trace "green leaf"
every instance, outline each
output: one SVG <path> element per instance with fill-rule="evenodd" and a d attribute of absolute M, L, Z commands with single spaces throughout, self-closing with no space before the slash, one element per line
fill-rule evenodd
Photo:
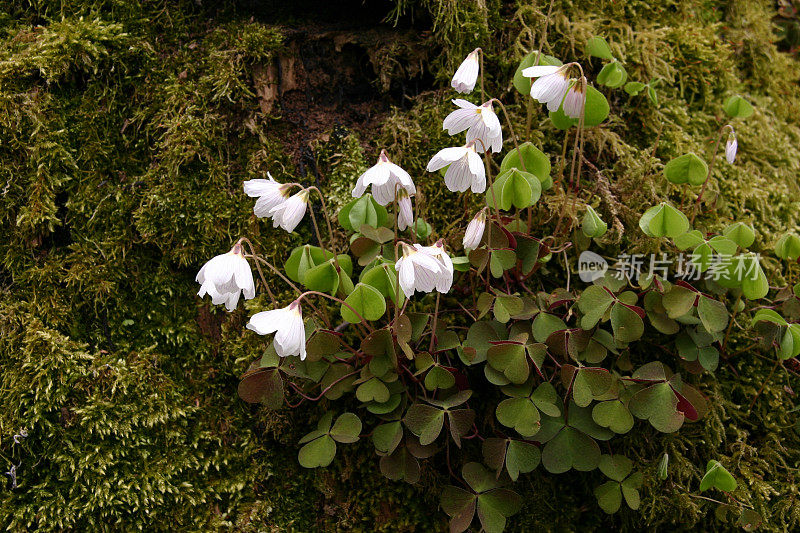
<path fill-rule="evenodd" d="M 385 298 L 389 298 L 396 304 L 402 305 L 405 300 L 404 294 L 401 289 L 398 292 L 397 281 L 397 274 L 394 267 L 391 263 L 381 263 L 363 272 L 361 278 L 361 282 L 378 290 Z"/>
<path fill-rule="evenodd" d="M 513 491 L 506 489 L 499 488 L 480 494 L 478 497 L 477 514 L 481 524 L 486 533 L 501 533 L 505 529 L 507 518 L 518 512 L 522 504 L 521 498 Z"/>
<path fill-rule="evenodd" d="M 737 488 L 737 482 L 729 472 L 716 460 L 710 460 L 707 464 L 707 469 L 705 474 L 701 481 L 700 490 L 702 492 L 711 488 L 716 488 L 722 491 L 731 492 Z"/>
<path fill-rule="evenodd" d="M 754 110 L 753 106 L 745 99 L 738 95 L 733 95 L 727 99 L 723 107 L 727 115 L 733 118 L 748 118 L 753 114 Z"/>
<path fill-rule="evenodd" d="M 722 302 L 701 296 L 698 302 L 698 315 L 702 323 L 706 330 L 711 333 L 723 331 L 727 325 L 729 314 L 726 307 Z"/>
<path fill-rule="evenodd" d="M 639 339 L 644 332 L 644 322 L 637 313 L 621 303 L 617 302 L 612 306 L 611 313 L 611 324 L 614 335 L 614 339 L 620 342 L 629 343 Z"/>
<path fill-rule="evenodd" d="M 301 466 L 308 468 L 327 467 L 332 461 L 336 452 L 336 444 L 331 436 L 325 434 L 305 444 L 298 452 L 298 459 Z"/>
<path fill-rule="evenodd" d="M 751 300 L 759 299 L 765 297 L 769 291 L 769 283 L 760 265 L 758 257 L 753 254 L 749 254 L 742 257 L 742 272 L 741 285 L 744 296 Z"/>
<path fill-rule="evenodd" d="M 591 285 L 584 290 L 578 299 L 578 306 L 583 314 L 579 325 L 586 330 L 592 329 L 602 318 L 615 299 L 605 288 L 599 285 Z"/>
<path fill-rule="evenodd" d="M 504 271 L 509 270 L 514 267 L 516 260 L 516 255 L 512 250 L 502 249 L 491 250 L 489 263 L 490 267 L 490 271 L 493 277 L 498 278 L 502 277 Z"/>
<path fill-rule="evenodd" d="M 625 456 L 617 454 L 618 455 L 603 455 L 600 459 L 599 464 L 599 468 L 606 476 L 615 481 L 621 482 L 631 473 L 633 466 L 633 462 Z"/>
<path fill-rule="evenodd" d="M 585 235 L 590 238 L 598 238 L 604 235 L 607 230 L 607 225 L 590 205 L 586 205 L 587 209 L 582 221 L 582 230 Z"/>
<path fill-rule="evenodd" d="M 364 403 L 374 401 L 379 403 L 383 403 L 388 401 L 391 395 L 389 390 L 385 383 L 376 377 L 373 377 L 360 384 L 356 390 L 356 396 L 358 400 Z"/>
<path fill-rule="evenodd" d="M 402 439 L 403 433 L 402 425 L 400 421 L 395 421 L 377 426 L 374 430 L 372 436 L 372 440 L 377 451 L 384 454 L 390 454 L 396 449 Z"/>
<path fill-rule="evenodd" d="M 685 214 L 666 203 L 662 203 L 647 210 L 641 218 L 639 223 L 640 227 L 645 234 L 652 237 L 665 237 L 674 238 L 687 232 L 689 228 L 689 221 Z"/>
<path fill-rule="evenodd" d="M 612 60 L 613 56 L 610 47 L 605 39 L 600 36 L 594 36 L 587 40 L 586 51 L 589 56 L 597 57 L 603 59 Z"/>
<path fill-rule="evenodd" d="M 775 246 L 775 252 L 778 257 L 785 260 L 794 261 L 798 260 L 800 257 L 800 238 L 794 233 L 787 233 L 780 237 Z"/>
<path fill-rule="evenodd" d="M 668 476 L 668 471 L 669 457 L 667 453 L 664 453 L 658 465 L 657 470 L 657 477 L 662 480 L 666 480 Z"/>
<path fill-rule="evenodd" d="M 638 95 L 646 86 L 646 85 L 640 82 L 631 81 L 626 83 L 624 87 L 625 92 L 632 96 Z"/>
<path fill-rule="evenodd" d="M 617 512 L 621 505 L 622 498 L 621 487 L 619 483 L 614 481 L 609 481 L 597 487 L 594 492 L 596 498 L 601 509 L 608 514 L 613 514 Z"/>
<path fill-rule="evenodd" d="M 510 317 L 517 315 L 523 311 L 524 305 L 523 300 L 517 296 L 513 296 L 500 294 L 494 299 L 494 315 L 497 321 L 501 323 L 507 323 L 510 319 Z"/>
<path fill-rule="evenodd" d="M 496 370 L 503 373 L 512 383 L 520 384 L 525 382 L 529 376 L 530 370 L 526 355 L 526 351 L 524 346 L 520 344 L 498 344 L 488 349 L 487 354 L 487 359 L 490 366 Z"/>
<path fill-rule="evenodd" d="M 654 88 L 650 85 L 647 86 L 647 91 L 648 97 L 653 105 L 658 106 L 658 99 L 657 94 Z"/>
<path fill-rule="evenodd" d="M 607 100 L 603 94 L 591 85 L 587 85 L 584 120 L 584 127 L 593 127 L 598 125 L 605 121 L 609 114 L 610 108 Z M 550 112 L 549 116 L 554 125 L 559 129 L 565 130 L 579 123 L 579 119 L 574 119 L 566 116 L 563 111 L 563 107 L 554 112 Z"/>
<path fill-rule="evenodd" d="M 384 455 L 379 462 L 381 473 L 388 478 L 392 480 L 404 480 L 409 483 L 414 484 L 418 482 L 420 477 L 420 467 L 417 458 L 411 454 L 407 445 L 394 450 L 390 455 Z"/>
<path fill-rule="evenodd" d="M 626 405 L 618 400 L 610 400 L 597 403 L 592 410 L 592 417 L 595 422 L 602 427 L 606 427 L 619 434 L 624 434 L 631 430 L 634 424 L 634 419 Z"/>
<path fill-rule="evenodd" d="M 599 446 L 591 437 L 572 427 L 565 426 L 554 438 L 548 441 L 542 452 L 542 464 L 547 471 L 556 474 L 565 472 L 573 468 L 579 471 L 590 471 L 598 466 L 601 454 Z"/>
<path fill-rule="evenodd" d="M 367 321 L 374 321 L 382 317 L 386 310 L 386 302 L 385 298 L 378 290 L 371 286 L 363 283 L 358 283 L 350 294 L 344 301 L 350 306 Z M 342 304 L 341 309 L 341 315 L 344 320 L 351 323 L 360 323 L 361 319 L 348 307 Z"/>
<path fill-rule="evenodd" d="M 613 62 L 606 64 L 601 70 L 597 77 L 597 82 L 610 88 L 618 88 L 624 85 L 627 80 L 627 73 L 622 64 L 617 61 L 613 61 Z"/>
<path fill-rule="evenodd" d="M 689 183 L 692 185 L 702 185 L 708 174 L 708 167 L 704 160 L 693 153 L 689 153 L 673 159 L 666 164 L 664 168 L 665 177 L 671 182 L 677 184 Z"/>
<path fill-rule="evenodd" d="M 538 410 L 528 398 L 509 398 L 499 403 L 496 409 L 496 415 L 499 422 L 505 426 L 515 429 L 518 433 L 524 437 L 532 437 L 539 431 L 541 415 Z"/>
<path fill-rule="evenodd" d="M 537 314 L 532 323 L 532 332 L 536 341 L 543 344 L 551 334 L 555 332 L 567 329 L 567 327 L 563 320 L 552 314 L 543 312 L 538 314 Z"/>
<path fill-rule="evenodd" d="M 259 368 L 243 374 L 238 387 L 238 394 L 243 401 L 250 403 L 261 403 L 271 409 L 278 409 L 283 405 L 284 397 L 284 393 L 283 382 L 277 369 L 265 368 Z"/>
<path fill-rule="evenodd" d="M 634 394 L 630 401 L 629 408 L 632 414 L 639 418 L 647 419 L 656 430 L 665 433 L 671 433 L 678 430 L 684 422 L 684 416 L 682 412 L 677 411 L 678 399 L 668 382 L 658 382 L 647 387 Z"/>
<path fill-rule="evenodd" d="M 333 425 L 329 433 L 334 440 L 341 443 L 353 443 L 358 441 L 362 428 L 362 424 L 358 416 L 352 413 L 347 412 L 339 416 Z"/>
<path fill-rule="evenodd" d="M 420 442 L 423 446 L 434 442 L 441 432 L 444 422 L 444 418 L 445 412 L 432 406 L 417 403 L 410 406 L 404 419 L 405 425 L 411 432 L 419 437 Z"/>
<path fill-rule="evenodd" d="M 427 390 L 432 391 L 439 389 L 449 389 L 455 385 L 455 378 L 452 373 L 440 366 L 435 366 L 425 375 L 424 384 Z"/>
<path fill-rule="evenodd" d="M 540 463 L 541 453 L 538 447 L 521 441 L 511 440 L 508 444 L 505 461 L 506 467 L 510 478 L 515 482 L 518 478 L 520 473 L 528 473 L 533 471 Z"/>
<path fill-rule="evenodd" d="M 662 304 L 666 311 L 668 317 L 673 319 L 685 316 L 692 310 L 697 299 L 698 293 L 679 285 L 673 285 L 668 292 L 664 293 L 662 297 Z"/>
<path fill-rule="evenodd" d="M 370 193 L 352 201 L 345 205 L 339 213 L 338 218 L 340 225 L 345 229 L 351 231 L 359 231 L 363 224 L 376 228 L 384 224 L 388 216 L 386 209 L 375 201 Z"/>
<path fill-rule="evenodd" d="M 726 227 L 723 231 L 723 235 L 734 242 L 742 248 L 749 248 L 754 243 L 755 237 L 755 232 L 753 226 L 740 222 L 736 222 Z"/>
<path fill-rule="evenodd" d="M 306 287 L 310 290 L 322 292 L 334 295 L 338 288 L 340 279 L 332 260 L 330 260 L 314 267 L 306 271 L 303 282 Z"/>
<path fill-rule="evenodd" d="M 499 175 L 513 168 L 532 174 L 537 178 L 541 185 L 541 189 L 545 189 L 550 188 L 546 184 L 553 183 L 550 177 L 551 167 L 549 157 L 530 142 L 525 142 L 508 152 L 501 163 Z M 522 162 L 520 162 L 520 153 L 522 157 Z"/>

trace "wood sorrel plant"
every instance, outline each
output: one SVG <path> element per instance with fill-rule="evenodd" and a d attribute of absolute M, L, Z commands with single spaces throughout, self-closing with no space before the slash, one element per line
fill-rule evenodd
<path fill-rule="evenodd" d="M 453 136 L 466 131 L 466 139 L 433 155 L 427 171 L 444 171 L 443 183 L 450 191 L 485 195 L 486 208 L 465 215 L 463 240 L 434 240 L 435 229 L 412 213 L 416 188 L 410 175 L 381 152 L 377 162 L 354 182 L 353 200 L 338 212 L 338 225 L 350 235 L 348 254 L 337 249 L 323 194 L 317 188 L 267 179 L 246 181 L 245 192 L 256 199 L 254 213 L 291 232 L 309 211 L 320 246 L 295 247 L 280 269 L 258 256 L 247 238 L 240 239 L 229 253 L 214 258 L 199 272 L 200 293 L 233 310 L 241 293 L 252 299 L 256 290 L 247 259 L 255 263 L 265 290 L 270 291 L 261 266 L 278 275 L 298 295 L 288 306 L 275 308 L 252 315 L 247 327 L 260 335 L 274 335 L 263 355 L 242 378 L 238 391 L 242 399 L 275 409 L 319 401 L 328 409 L 299 444 L 299 462 L 308 469 L 330 465 L 339 445 L 368 437 L 374 445 L 383 475 L 416 484 L 424 460 L 432 458 L 445 466 L 454 483 L 442 491 L 441 507 L 451 518 L 451 531 L 465 531 L 476 519 L 486 531 L 500 531 L 522 503 L 508 485 L 540 466 L 552 474 L 600 469 L 604 481 L 594 490 L 600 509 L 613 514 L 624 503 L 636 510 L 644 477 L 631 460 L 613 451 L 613 438 L 648 424 L 663 433 L 677 432 L 685 422 L 701 419 L 708 405 L 695 384 L 725 359 L 734 315 L 749 312 L 747 303 L 759 300 L 752 320 L 764 337 L 763 348 L 776 350 L 776 366 L 800 354 L 799 287 L 780 289 L 774 302 L 765 299 L 771 290 L 756 255 L 748 251 L 756 238 L 752 227 L 737 221 L 715 235 L 692 228 L 686 214 L 667 202 L 646 209 L 638 225 L 644 234 L 688 253 L 688 259 L 676 272 L 591 271 L 589 283 L 560 285 L 538 276 L 535 291 L 529 283 L 546 260 L 579 245 L 567 240 L 575 228 L 565 211 L 584 205 L 583 246 L 606 233 L 607 225 L 591 204 L 591 194 L 580 188 L 584 129 L 602 124 L 610 112 L 606 98 L 588 82 L 580 65 L 534 52 L 523 60 L 514 79 L 515 87 L 547 106 L 553 124 L 573 135 L 569 180 L 558 183 L 565 202 L 552 235 L 541 234 L 530 208 L 556 187 L 550 175 L 550 158 L 529 142 L 519 143 L 503 104 L 494 98 L 484 99 L 483 52 L 477 48 L 457 71 L 452 87 L 469 94 L 480 75 L 481 105 L 460 99 L 442 126 Z M 711 173 L 701 156 L 688 154 L 670 161 L 663 171 L 670 182 L 702 187 L 691 209 L 698 213 Z M 652 103 L 658 105 L 652 85 L 627 81 L 627 73 L 601 37 L 589 42 L 589 53 L 610 60 L 598 82 L 634 95 L 646 87 Z M 700 490 L 717 489 L 752 522 L 754 513 L 732 495 L 736 482 L 719 462 L 712 459 Z M 493 155 L 503 151 L 503 129 L 494 105 L 502 109 L 514 147 L 502 158 L 496 178 L 492 176 Z M 789 233 L 778 242 L 777 255 L 794 263 L 800 256 L 800 238 Z M 325 249 L 309 198 L 315 193 L 321 200 L 330 242 Z M 733 163 L 738 145 L 731 125 L 721 128 L 712 163 L 724 132 L 729 132 L 726 160 Z M 724 107 L 731 117 L 746 117 L 749 103 L 737 100 Z M 652 478 L 667 479 L 668 458 L 665 454 Z"/>

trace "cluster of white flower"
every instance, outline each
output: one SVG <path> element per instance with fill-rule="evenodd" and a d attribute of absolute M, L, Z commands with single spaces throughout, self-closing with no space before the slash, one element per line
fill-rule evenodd
<path fill-rule="evenodd" d="M 449 191 L 483 193 L 486 189 L 486 169 L 478 151 L 498 153 L 502 150 L 503 138 L 501 124 L 493 108 L 494 98 L 478 106 L 461 98 L 452 101 L 458 108 L 443 120 L 443 128 L 453 135 L 466 131 L 466 145 L 441 149 L 428 163 L 427 170 L 433 173 L 446 167 L 444 181 Z M 441 240 L 431 246 L 402 243 L 402 256 L 395 263 L 400 288 L 409 299 L 417 291 L 447 293 L 452 287 L 454 271 L 453 263 Z M 243 253 L 241 243 L 237 243 L 229 253 L 214 257 L 201 268 L 196 279 L 201 285 L 199 296 L 210 295 L 214 304 L 225 304 L 227 311 L 234 310 L 242 293 L 247 300 L 255 297 L 255 288 L 251 269 Z M 383 206 L 396 202 L 396 218 L 398 230 L 404 231 L 413 224 L 414 218 L 411 199 L 416 193 L 416 188 L 408 172 L 390 161 L 385 151 L 381 151 L 377 163 L 360 175 L 352 192 L 354 197 L 359 198 L 369 189 L 376 202 Z M 267 179 L 254 179 L 244 182 L 244 193 L 257 199 L 253 211 L 259 218 L 272 218 L 273 225 L 292 233 L 304 216 L 308 206 L 309 190 L 293 183 L 279 183 L 267 172 Z M 585 81 L 567 78 L 569 64 L 562 67 L 536 66 L 524 70 L 523 75 L 538 79 L 532 84 L 531 96 L 555 112 L 563 104 L 564 112 L 571 117 L 578 117 L 583 110 Z M 305 329 L 302 316 L 301 296 L 287 307 L 257 313 L 250 318 L 247 327 L 260 335 L 275 333 L 273 346 L 280 357 L 298 355 L 303 360 L 306 354 Z M 479 49 L 474 49 L 455 72 L 451 85 L 458 93 L 469 93 L 474 89 L 480 70 Z M 482 240 L 486 224 L 486 207 L 478 212 L 466 228 L 462 246 L 468 251 L 477 248 Z M 736 144 L 735 135 L 728 142 L 726 153 L 730 161 L 735 156 Z M 289 193 L 294 186 L 301 187 L 293 196 Z"/>
<path fill-rule="evenodd" d="M 268 179 L 254 179 L 244 182 L 244 192 L 249 196 L 258 198 L 254 207 L 254 214 L 260 218 L 272 218 L 274 227 L 280 227 L 289 232 L 293 232 L 304 216 L 307 208 L 309 193 L 307 189 L 302 189 L 290 197 L 289 191 L 295 184 L 282 184 L 273 179 L 268 172 Z"/>
<path fill-rule="evenodd" d="M 568 78 L 569 65 L 559 66 L 539 65 L 522 69 L 522 76 L 536 79 L 531 85 L 531 97 L 543 104 L 547 105 L 548 111 L 555 112 L 563 105 L 563 110 L 566 115 L 572 118 L 578 118 L 582 115 L 585 97 L 584 79 Z"/>

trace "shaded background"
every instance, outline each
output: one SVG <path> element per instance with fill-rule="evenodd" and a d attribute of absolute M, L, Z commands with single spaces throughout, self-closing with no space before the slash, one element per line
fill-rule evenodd
<path fill-rule="evenodd" d="M 306 223 L 289 236 L 252 217 L 252 202 L 241 191 L 242 180 L 265 176 L 320 185 L 337 208 L 347 199 L 353 182 L 383 148 L 418 181 L 426 218 L 440 229 L 464 211 L 424 167 L 433 152 L 449 143 L 440 122 L 452 107 L 448 79 L 465 54 L 480 45 L 487 51 L 488 91 L 516 110 L 517 131 L 525 132 L 525 102 L 510 82 L 519 59 L 537 46 L 548 3 L 497 0 L 275 1 L 70 1 L 0 2 L 0 442 L 0 461 L 8 472 L 0 489 L 0 526 L 9 529 L 171 529 L 431 531 L 446 527 L 433 495 L 447 476 L 429 464 L 420 487 L 384 480 L 369 442 L 343 448 L 330 468 L 309 472 L 296 465 L 297 441 L 315 421 L 316 407 L 276 413 L 242 403 L 235 394 L 239 376 L 262 351 L 265 342 L 242 329 L 249 315 L 268 305 L 262 295 L 229 314 L 195 298 L 198 267 L 245 234 L 278 264 L 297 245 L 314 240 Z M 638 241 L 637 220 L 646 207 L 666 198 L 687 206 L 692 194 L 663 180 L 661 163 L 689 150 L 706 155 L 724 118 L 722 102 L 739 93 L 755 104 L 756 114 L 737 126 L 740 156 L 735 166 L 718 165 L 710 192 L 718 208 L 699 222 L 716 231 L 734 218 L 753 222 L 758 233 L 756 248 L 767 252 L 783 230 L 797 228 L 799 160 L 797 18 L 789 1 L 575 1 L 554 3 L 544 50 L 565 60 L 581 60 L 592 80 L 603 64 L 585 57 L 584 44 L 591 35 L 604 35 L 634 81 L 659 81 L 659 107 L 619 90 L 604 90 L 613 109 L 609 121 L 587 133 L 586 154 L 608 182 L 587 168 L 581 182 L 602 194 L 601 215 L 613 226 L 630 228 L 624 236 L 612 229 L 603 242 L 605 252 L 657 251 Z M 603 480 L 601 473 L 553 475 L 537 471 L 516 483 L 526 502 L 509 529 L 679 528 L 726 529 L 708 505 L 693 497 L 708 458 L 721 459 L 739 480 L 741 494 L 777 531 L 796 527 L 800 515 L 794 377 L 784 370 L 774 375 L 751 413 L 747 405 L 770 371 L 771 361 L 747 350 L 699 382 L 712 407 L 707 419 L 665 436 L 641 425 L 619 443 L 647 474 L 664 451 L 670 452 L 670 482 L 646 481 L 641 510 L 608 517 L 595 504 L 592 489 Z M 529 138 L 557 160 L 563 138 L 536 105 Z M 789 277 L 775 261 L 766 261 L 774 285 Z M 540 221 L 553 209 L 546 196 L 539 204 Z M 23 428 L 29 437 L 14 443 Z"/>

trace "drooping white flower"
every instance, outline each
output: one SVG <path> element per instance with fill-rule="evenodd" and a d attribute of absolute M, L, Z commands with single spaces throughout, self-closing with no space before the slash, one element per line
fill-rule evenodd
<path fill-rule="evenodd" d="M 479 59 L 478 55 L 481 49 L 476 49 L 468 55 L 459 67 L 452 78 L 451 85 L 458 93 L 469 93 L 474 89 L 479 73 Z"/>
<path fill-rule="evenodd" d="M 443 240 L 440 239 L 432 246 L 418 248 L 421 252 L 429 254 L 439 262 L 441 267 L 441 271 L 436 277 L 436 283 L 435 287 L 437 291 L 443 294 L 449 292 L 452 285 L 454 272 L 454 266 L 449 255 L 445 250 Z"/>
<path fill-rule="evenodd" d="M 451 135 L 467 130 L 466 140 L 468 145 L 478 140 L 482 143 L 480 147 L 483 152 L 490 149 L 495 153 L 499 153 L 502 149 L 502 130 L 499 119 L 493 110 L 492 99 L 479 106 L 462 99 L 456 99 L 452 102 L 460 108 L 450 113 L 443 121 L 443 127 Z"/>
<path fill-rule="evenodd" d="M 305 328 L 302 316 L 302 311 L 299 300 L 295 300 L 288 307 L 256 313 L 250 319 L 246 327 L 261 335 L 265 335 L 275 332 L 273 344 L 276 352 L 280 357 L 286 357 L 296 355 L 300 356 L 301 361 L 306 358 L 306 345 Z"/>
<path fill-rule="evenodd" d="M 293 185 L 287 184 L 283 184 L 274 180 L 269 172 L 267 172 L 268 179 L 254 179 L 243 182 L 244 191 L 248 196 L 258 198 L 253 209 L 255 215 L 260 218 L 268 217 L 271 209 L 283 202 L 289 197 L 289 191 Z"/>
<path fill-rule="evenodd" d="M 737 155 L 738 145 L 737 137 L 732 130 L 728 137 L 726 142 L 726 146 L 725 150 L 726 158 L 729 164 L 733 164 Z"/>
<path fill-rule="evenodd" d="M 196 281 L 202 285 L 198 293 L 201 298 L 207 294 L 211 296 L 213 305 L 225 304 L 227 311 L 232 311 L 236 308 L 241 292 L 247 300 L 255 297 L 255 287 L 251 269 L 243 254 L 242 246 L 238 243 L 227 253 L 216 256 L 210 260 L 201 268 L 196 277 Z"/>
<path fill-rule="evenodd" d="M 400 286 L 407 298 L 412 296 L 417 291 L 429 293 L 436 289 L 438 284 L 443 276 L 443 262 L 419 244 L 410 245 L 402 243 L 403 255 L 396 263 L 395 267 L 399 275 Z"/>
<path fill-rule="evenodd" d="M 391 162 L 386 154 L 385 150 L 382 150 L 377 163 L 362 174 L 358 179 L 355 187 L 352 192 L 353 197 L 362 197 L 368 186 L 372 186 L 371 192 L 376 201 L 383 206 L 387 205 L 395 200 L 395 192 L 398 186 L 404 188 L 411 197 L 416 193 L 416 188 L 409 174 L 399 166 Z"/>
<path fill-rule="evenodd" d="M 466 229 L 463 241 L 463 245 L 466 250 L 472 250 L 477 248 L 480 244 L 485 230 L 486 222 L 485 210 L 481 210 L 477 214 L 469 223 Z"/>
<path fill-rule="evenodd" d="M 444 177 L 447 188 L 452 192 L 464 192 L 470 187 L 473 193 L 483 193 L 486 188 L 485 168 L 480 156 L 476 153 L 475 144 L 462 147 L 452 147 L 441 150 L 431 159 L 427 166 L 428 172 L 434 172 L 449 165 Z"/>
<path fill-rule="evenodd" d="M 268 216 L 273 218 L 273 223 L 274 227 L 280 226 L 289 233 L 293 232 L 296 227 L 304 216 L 307 208 L 309 192 L 307 189 L 303 189 L 292 196 L 283 202 L 271 208 L 268 214 Z"/>
<path fill-rule="evenodd" d="M 522 75 L 531 78 L 537 78 L 532 84 L 530 93 L 533 98 L 541 103 L 546 104 L 549 111 L 557 111 L 569 88 L 571 81 L 567 76 L 567 68 L 563 66 L 539 65 L 523 69 Z"/>
<path fill-rule="evenodd" d="M 563 110 L 566 115 L 571 118 L 578 118 L 582 115 L 585 99 L 585 91 L 581 80 L 573 80 L 569 89 L 567 92 L 563 102 Z M 550 105 L 548 103 L 548 109 L 550 109 Z"/>
<path fill-rule="evenodd" d="M 399 231 L 403 231 L 411 225 L 414 221 L 412 203 L 409 194 L 404 188 L 399 188 L 397 196 L 398 208 L 397 219 L 397 223 Z"/>

